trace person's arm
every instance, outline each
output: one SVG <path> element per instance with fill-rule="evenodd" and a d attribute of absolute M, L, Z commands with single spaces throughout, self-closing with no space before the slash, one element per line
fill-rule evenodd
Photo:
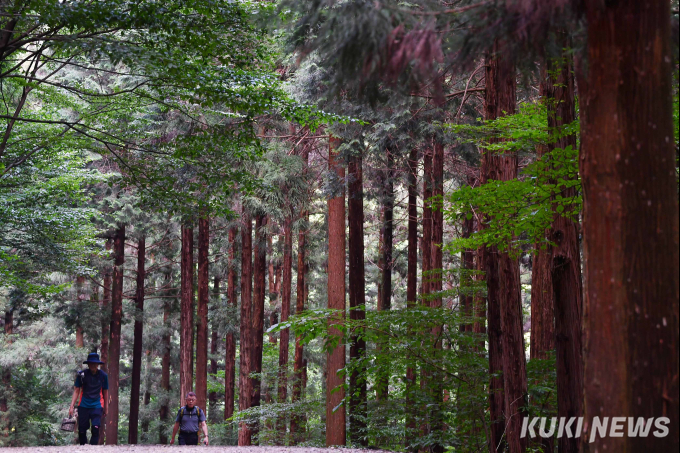
<path fill-rule="evenodd" d="M 74 385 L 74 389 L 68 415 L 69 415 L 69 419 L 73 417 L 74 408 L 77 400 L 81 391 L 81 387 L 75 387 Z"/>
<path fill-rule="evenodd" d="M 173 445 L 175 441 L 175 437 L 177 432 L 179 428 L 179 422 L 175 422 L 173 429 L 172 437 L 171 438 L 170 445 Z"/>
<path fill-rule="evenodd" d="M 108 390 L 102 390 L 102 394 L 104 402 L 102 415 L 105 417 L 108 411 L 108 406 L 109 402 L 108 395 Z"/>
<path fill-rule="evenodd" d="M 205 445 L 208 445 L 209 444 L 208 439 L 208 433 L 207 424 L 204 420 L 202 423 L 201 421 L 201 426 L 204 436 L 203 441 Z"/>

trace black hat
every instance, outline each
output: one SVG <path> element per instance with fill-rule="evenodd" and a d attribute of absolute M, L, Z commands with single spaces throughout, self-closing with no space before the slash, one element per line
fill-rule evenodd
<path fill-rule="evenodd" d="M 87 360 L 82 363 L 85 364 L 93 363 L 97 364 L 104 364 L 104 362 L 100 361 L 99 355 L 95 352 L 93 352 L 88 354 Z"/>

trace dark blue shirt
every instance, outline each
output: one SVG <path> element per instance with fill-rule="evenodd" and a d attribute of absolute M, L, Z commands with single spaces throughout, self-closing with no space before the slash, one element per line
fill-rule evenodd
<path fill-rule="evenodd" d="M 78 373 L 74 386 L 82 389 L 81 397 L 78 406 L 84 408 L 103 408 L 104 403 L 103 394 L 103 390 L 108 390 L 108 375 L 103 371 L 98 369 L 96 373 L 93 373 L 88 369 Z"/>

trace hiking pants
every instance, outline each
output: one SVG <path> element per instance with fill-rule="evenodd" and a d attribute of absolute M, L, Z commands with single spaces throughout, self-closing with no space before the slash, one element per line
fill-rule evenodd
<path fill-rule="evenodd" d="M 192 432 L 194 433 L 180 431 L 178 441 L 179 439 L 179 445 L 198 445 L 198 432 Z"/>
<path fill-rule="evenodd" d="M 99 434 L 101 423 L 101 417 L 103 410 L 102 408 L 86 408 L 78 407 L 79 442 L 81 446 L 87 443 L 87 430 L 91 428 L 91 432 L 90 445 L 98 445 L 99 441 Z"/>

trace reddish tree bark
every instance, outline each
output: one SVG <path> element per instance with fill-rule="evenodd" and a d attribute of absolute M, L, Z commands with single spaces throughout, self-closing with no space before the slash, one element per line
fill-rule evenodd
<path fill-rule="evenodd" d="M 546 359 L 548 356 L 547 352 L 555 350 L 554 342 L 555 338 L 554 331 L 554 307 L 551 268 L 551 250 L 544 244 L 537 243 L 532 259 L 531 308 L 530 359 Z M 547 84 L 548 72 L 544 64 L 540 74 L 539 93 L 548 109 L 552 101 L 547 96 Z M 548 150 L 547 145 L 541 144 L 536 147 L 537 159 L 543 159 Z"/>
<path fill-rule="evenodd" d="M 555 337 L 554 326 L 554 308 L 551 272 L 551 251 L 547 249 L 541 249 L 538 244 L 539 249 L 533 254 L 531 290 L 531 320 L 530 359 L 546 359 L 549 351 L 555 350 L 554 341 Z"/>
<path fill-rule="evenodd" d="M 489 453 L 504 451 L 504 409 L 503 379 L 501 375 L 503 370 L 503 352 L 501 326 L 500 280 L 498 260 L 498 252 L 495 246 L 481 247 L 481 259 L 487 284 L 488 347 L 490 383 L 489 389 L 491 426 L 489 440 Z M 487 83 L 485 94 L 485 120 L 497 119 L 498 114 L 499 93 L 502 88 L 499 84 L 497 60 L 487 57 L 486 77 Z M 485 184 L 492 179 L 498 179 L 494 156 L 486 152 L 482 155 L 481 170 L 481 184 Z M 479 228 L 485 228 L 484 222 Z"/>
<path fill-rule="evenodd" d="M 225 400 L 224 419 L 227 420 L 233 416 L 235 399 L 235 358 L 236 344 L 234 332 L 231 331 L 226 334 L 225 345 Z M 236 290 L 236 271 L 235 267 L 236 253 L 236 241 L 237 227 L 229 228 L 228 239 L 230 245 L 229 252 L 229 267 L 227 277 L 227 303 L 235 310 L 237 305 Z"/>
<path fill-rule="evenodd" d="M 135 299 L 137 311 L 135 315 L 133 347 L 133 358 L 131 384 L 130 406 L 128 440 L 128 444 L 137 444 L 138 440 L 138 428 L 140 397 L 142 349 L 143 343 L 143 324 L 144 302 L 145 293 L 144 289 L 145 281 L 145 238 L 141 237 L 138 241 L 137 246 L 137 270 Z"/>
<path fill-rule="evenodd" d="M 106 372 L 108 372 L 108 358 L 109 346 L 110 328 L 111 306 L 112 274 L 111 268 L 106 264 L 103 271 L 103 294 L 101 307 L 103 316 L 102 317 L 102 324 L 101 347 L 100 346 L 101 355 L 100 360 L 105 363 L 100 367 Z M 106 242 L 105 247 L 108 253 L 112 248 L 114 243 L 110 237 Z M 100 442 L 102 442 L 105 436 L 100 435 Z"/>
<path fill-rule="evenodd" d="M 670 46 L 670 1 L 646 2 L 623 0 L 616 2 L 586 2 L 588 71 L 579 82 L 581 93 L 581 149 L 580 165 L 584 195 L 583 231 L 586 286 L 583 317 L 585 408 L 585 418 L 613 416 L 622 417 L 669 417 L 668 435 L 664 437 L 596 437 L 593 443 L 584 443 L 585 451 L 675 451 L 680 442 L 678 376 L 678 309 L 679 305 L 678 240 L 678 184 L 675 164 L 677 156 L 673 138 L 671 91 L 671 70 L 674 61 Z"/>
<path fill-rule="evenodd" d="M 297 280 L 296 285 L 296 308 L 295 313 L 300 314 L 305 310 L 306 292 L 305 286 L 306 274 L 306 266 L 305 262 L 306 248 L 306 232 L 301 229 L 298 234 Z M 293 374 L 294 380 L 291 398 L 292 402 L 300 401 L 303 393 L 303 375 L 304 370 L 303 355 L 304 351 L 301 337 L 297 336 L 295 340 L 294 371 Z M 302 440 L 301 432 L 303 429 L 303 418 L 297 413 L 292 413 L 290 423 L 291 443 L 296 444 Z M 308 215 L 306 211 L 301 216 L 308 220 Z"/>
<path fill-rule="evenodd" d="M 211 357 L 210 362 L 210 374 L 214 376 L 217 374 L 218 366 L 216 358 L 218 351 L 218 334 L 216 326 L 214 324 L 211 331 L 210 352 Z M 216 411 L 218 399 L 217 398 L 217 392 L 211 391 L 209 394 L 209 417 L 212 422 L 217 423 L 218 421 L 218 417 Z M 215 306 L 220 303 L 220 285 L 221 279 L 215 275 L 214 279 L 213 294 Z"/>
<path fill-rule="evenodd" d="M 181 297 L 180 320 L 180 401 L 183 405 L 188 392 L 193 391 L 193 327 L 194 297 L 193 274 L 193 228 L 182 225 L 181 234 Z"/>
<path fill-rule="evenodd" d="M 522 327 L 521 290 L 519 276 L 519 263 L 509 253 L 491 249 L 488 258 L 491 263 L 487 267 L 487 279 L 493 271 L 492 267 L 497 266 L 498 290 L 498 302 L 500 306 L 500 321 L 502 349 L 503 382 L 505 425 L 505 434 L 510 453 L 519 453 L 526 450 L 527 438 L 520 437 L 522 419 L 526 415 L 527 395 L 526 368 Z M 494 57 L 490 59 L 486 74 L 486 84 L 485 113 L 486 119 L 494 119 L 501 116 L 514 114 L 516 106 L 515 81 L 516 74 L 514 64 L 503 56 L 503 50 L 496 40 L 494 44 Z M 485 157 L 484 175 L 485 181 L 491 180 L 508 181 L 517 178 L 517 153 L 492 153 L 486 152 Z M 491 295 L 488 303 L 492 304 Z"/>
<path fill-rule="evenodd" d="M 253 342 L 252 357 L 253 369 L 251 372 L 256 373 L 258 377 L 252 378 L 253 384 L 253 396 L 251 402 L 251 407 L 259 406 L 261 402 L 261 380 L 259 376 L 262 371 L 262 359 L 264 339 L 264 309 L 265 301 L 267 264 L 266 259 L 266 226 L 268 221 L 267 216 L 261 215 L 257 215 L 255 223 L 256 238 L 254 246 L 253 275 L 253 304 L 251 332 Z M 253 434 L 255 434 L 259 428 L 256 424 L 253 428 Z"/>
<path fill-rule="evenodd" d="M 199 226 L 198 243 L 198 275 L 197 282 L 198 286 L 197 311 L 196 352 L 196 386 L 195 391 L 197 398 L 197 406 L 205 411 L 207 404 L 208 328 L 209 279 L 209 218 L 206 216 L 201 216 L 198 221 Z"/>
<path fill-rule="evenodd" d="M 348 248 L 349 260 L 349 295 L 350 319 L 357 321 L 365 320 L 365 310 L 356 308 L 365 306 L 365 280 L 364 249 L 363 176 L 361 155 L 351 155 L 348 166 L 349 177 L 348 186 L 348 208 L 349 242 Z M 364 446 L 368 445 L 365 419 L 367 415 L 367 383 L 360 370 L 354 368 L 349 375 L 349 417 L 350 431 L 349 436 L 353 443 Z M 360 361 L 365 359 L 366 344 L 362 331 L 356 330 L 350 338 L 350 361 Z"/>
<path fill-rule="evenodd" d="M 292 244 L 293 240 L 292 225 L 292 218 L 285 218 L 283 228 L 284 232 L 283 257 L 283 270 L 281 296 L 281 322 L 285 322 L 289 319 L 290 312 L 292 283 Z M 288 386 L 288 371 L 290 332 L 289 329 L 280 330 L 279 355 L 278 392 L 277 398 L 279 403 L 285 403 L 287 400 Z M 282 444 L 286 429 L 285 418 L 281 418 L 278 425 L 279 435 L 277 438 L 278 443 Z"/>
<path fill-rule="evenodd" d="M 253 310 L 252 305 L 252 220 L 250 214 L 244 210 L 242 214 L 243 224 L 241 231 L 241 241 L 242 245 L 241 258 L 241 301 L 240 344 L 239 381 L 239 410 L 243 411 L 251 407 L 253 395 L 253 383 L 249 376 L 255 369 L 253 362 L 253 351 L 254 345 L 252 327 Z M 251 445 L 253 432 L 249 423 L 239 422 L 238 442 L 239 446 Z"/>
<path fill-rule="evenodd" d="M 125 226 L 121 225 L 115 230 L 113 247 L 114 255 L 114 264 L 112 284 L 111 320 L 110 333 L 108 378 L 109 382 L 109 400 L 106 429 L 106 445 L 116 445 L 118 440 L 119 394 L 120 352 L 122 308 L 123 294 L 123 274 L 125 243 Z"/>
<path fill-rule="evenodd" d="M 556 215 L 549 233 L 553 245 L 548 250 L 550 254 L 550 286 L 554 308 L 554 328 L 557 363 L 556 370 L 557 377 L 558 417 L 578 417 L 583 415 L 583 399 L 582 326 L 582 288 L 578 225 L 575 221 L 560 215 Z M 576 119 L 575 108 L 573 68 L 570 55 L 564 53 L 558 63 L 553 65 L 546 80 L 546 97 L 548 116 L 548 125 L 550 130 L 559 130 L 564 126 L 572 123 Z M 566 436 L 558 438 L 558 450 L 562 453 L 576 453 L 580 451 L 579 439 Z M 576 149 L 576 135 L 561 135 L 553 147 L 562 149 L 571 148 Z M 577 189 L 560 187 L 562 197 L 577 197 Z M 569 44 L 564 41 L 563 48 Z"/>
<path fill-rule="evenodd" d="M 329 323 L 329 331 L 331 335 L 342 335 L 333 325 L 343 322 L 345 314 L 345 244 L 345 202 L 344 189 L 340 189 L 328 201 L 328 308 L 338 310 L 337 314 Z M 345 349 L 344 344 L 339 344 L 327 357 L 326 406 L 326 445 L 346 445 L 346 420 L 345 407 L 342 403 L 345 397 L 344 386 L 344 377 L 336 372 L 345 367 Z M 332 136 L 329 140 L 329 171 L 334 173 L 341 182 L 345 176 L 345 170 L 337 159 L 336 150 L 340 143 L 339 139 Z"/>

